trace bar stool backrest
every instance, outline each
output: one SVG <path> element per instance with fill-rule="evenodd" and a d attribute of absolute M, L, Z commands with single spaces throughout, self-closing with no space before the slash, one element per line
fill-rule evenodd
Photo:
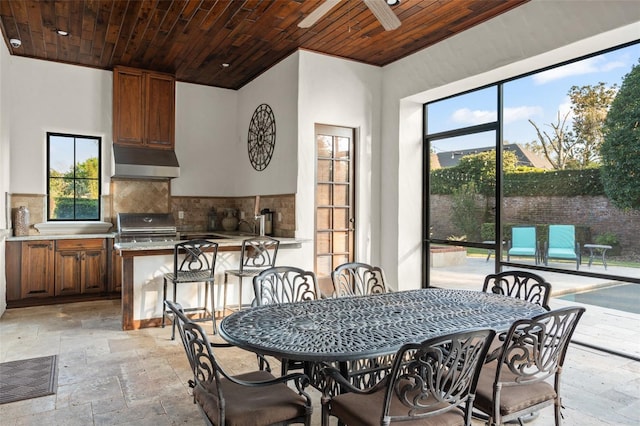
<path fill-rule="evenodd" d="M 276 239 L 264 236 L 245 239 L 242 244 L 239 272 L 243 273 L 245 269 L 253 269 L 258 268 L 262 269 L 275 266 L 276 258 L 279 246 L 279 241 Z"/>
<path fill-rule="evenodd" d="M 174 275 L 177 281 L 181 281 L 182 278 L 187 278 L 195 273 L 201 276 L 203 272 L 209 272 L 211 278 L 213 278 L 217 256 L 218 244 L 207 240 L 196 239 L 176 244 L 174 248 Z"/>

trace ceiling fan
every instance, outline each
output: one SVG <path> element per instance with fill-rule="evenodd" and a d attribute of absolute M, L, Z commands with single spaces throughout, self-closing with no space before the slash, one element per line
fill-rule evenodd
<path fill-rule="evenodd" d="M 390 31 L 398 28 L 401 24 L 401 22 L 392 10 L 389 4 L 397 4 L 400 2 L 396 0 L 362 0 L 365 4 L 377 18 L 386 31 Z M 325 0 L 321 4 L 302 20 L 298 25 L 301 28 L 308 28 L 315 24 L 316 22 L 342 1 L 343 0 Z"/>

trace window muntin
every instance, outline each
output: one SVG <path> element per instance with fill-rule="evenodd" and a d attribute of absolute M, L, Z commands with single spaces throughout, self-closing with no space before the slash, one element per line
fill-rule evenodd
<path fill-rule="evenodd" d="M 47 137 L 47 150 L 48 154 L 47 175 L 48 221 L 83 221 L 100 219 L 100 166 L 101 138 L 89 136 L 54 133 L 48 132 Z"/>
<path fill-rule="evenodd" d="M 496 92 L 496 86 L 492 86 L 486 88 L 475 90 L 472 92 L 454 96 L 443 100 L 428 104 L 427 125 L 428 133 L 433 134 L 451 130 L 489 123 L 497 121 Z"/>

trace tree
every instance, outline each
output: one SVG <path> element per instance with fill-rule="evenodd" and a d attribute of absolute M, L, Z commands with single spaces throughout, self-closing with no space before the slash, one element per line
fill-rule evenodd
<path fill-rule="evenodd" d="M 606 87 L 602 82 L 595 86 L 572 86 L 567 94 L 571 100 L 571 111 L 562 115 L 558 112 L 557 122 L 548 124 L 553 130 L 549 133 L 543 130 L 530 119 L 529 123 L 536 129 L 538 140 L 526 146 L 534 152 L 540 153 L 546 157 L 556 170 L 571 168 L 582 169 L 599 163 L 599 153 L 603 138 L 603 127 L 610 105 L 617 92 L 617 86 Z M 572 130 L 568 130 L 568 124 L 571 113 L 573 113 Z"/>
<path fill-rule="evenodd" d="M 475 154 L 466 155 L 460 159 L 459 163 L 456 167 L 456 171 L 468 177 L 470 181 L 475 182 L 475 187 L 479 193 L 490 196 L 495 195 L 496 167 L 496 150 L 485 151 Z M 503 168 L 504 172 L 509 172 L 515 170 L 518 162 L 516 154 L 510 151 L 503 151 Z"/>
<path fill-rule="evenodd" d="M 532 144 L 527 146 L 535 152 L 540 152 L 545 156 L 555 169 L 562 170 L 574 164 L 577 150 L 576 146 L 578 142 L 572 132 L 567 129 L 567 121 L 569 117 L 569 113 L 565 114 L 563 118 L 558 111 L 557 123 L 551 123 L 547 125 L 553 129 L 551 133 L 541 130 L 532 120 L 528 120 L 535 129 L 537 134 L 539 145 L 539 149 Z"/>
<path fill-rule="evenodd" d="M 621 87 L 612 103 L 604 125 L 604 139 L 600 153 L 602 160 L 601 173 L 605 192 L 614 205 L 619 208 L 630 208 L 640 210 L 640 64 L 633 67 L 623 80 Z"/>
<path fill-rule="evenodd" d="M 572 86 L 568 94 L 572 103 L 571 109 L 573 113 L 573 132 L 576 138 L 575 155 L 579 168 L 584 168 L 600 162 L 600 150 L 603 140 L 603 127 L 610 106 L 617 93 L 617 84 L 606 88 L 605 83 L 601 82 L 594 86 L 588 85 L 579 87 Z"/>

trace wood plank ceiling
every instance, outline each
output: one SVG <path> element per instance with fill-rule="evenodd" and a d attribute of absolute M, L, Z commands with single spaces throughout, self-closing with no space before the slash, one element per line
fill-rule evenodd
<path fill-rule="evenodd" d="M 524 3 L 529 0 L 404 0 L 392 8 L 403 24 L 396 30 L 386 32 L 361 0 L 343 0 L 309 29 L 298 28 L 297 24 L 320 4 L 321 0 L 11 0 L 1 0 L 0 5 L 0 28 L 10 53 L 14 55 L 112 70 L 115 65 L 123 65 L 173 74 L 181 81 L 237 90 L 299 48 L 379 66 L 383 66 L 445 39 Z M 9 39 L 19 39 L 23 43 L 17 49 L 9 43 Z M 57 34 L 57 30 L 68 31 L 66 38 Z"/>

